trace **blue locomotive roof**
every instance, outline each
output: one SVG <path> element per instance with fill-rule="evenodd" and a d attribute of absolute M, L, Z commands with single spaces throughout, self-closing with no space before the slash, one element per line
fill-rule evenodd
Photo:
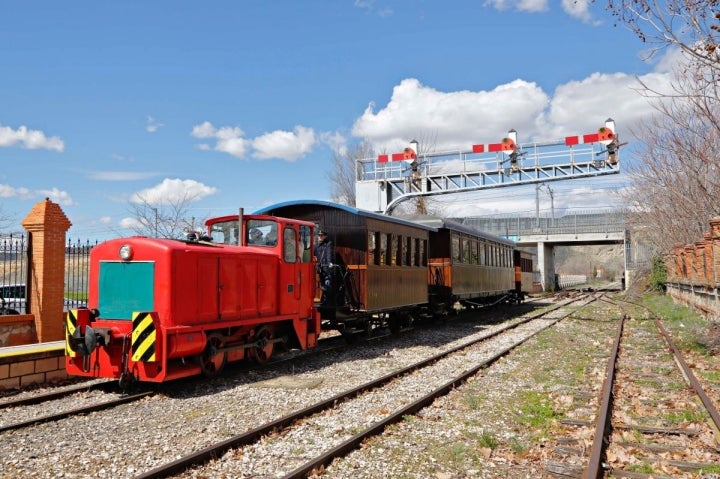
<path fill-rule="evenodd" d="M 306 200 L 296 200 L 278 203 L 264 207 L 254 212 L 253 214 L 271 214 L 275 210 L 287 207 L 312 205 L 333 208 L 345 211 L 349 213 L 369 218 L 381 220 L 414 227 L 430 231 L 437 231 L 437 229 L 431 225 L 424 224 L 397 217 L 389 216 L 377 213 L 359 209 L 350 206 L 332 202 L 320 200 Z"/>

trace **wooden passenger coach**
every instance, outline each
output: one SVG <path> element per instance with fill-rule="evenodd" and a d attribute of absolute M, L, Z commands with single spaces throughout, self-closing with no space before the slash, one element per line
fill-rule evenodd
<path fill-rule="evenodd" d="M 505 239 L 482 232 L 474 228 L 451 220 L 428 216 L 411 218 L 417 222 L 434 228 L 430 235 L 430 247 L 428 261 L 428 282 L 430 289 L 430 301 L 434 308 L 451 308 L 455 302 L 462 302 L 468 305 L 484 304 L 516 293 L 514 262 L 514 243 Z"/>
<path fill-rule="evenodd" d="M 434 228 L 401 219 L 382 215 L 329 202 L 310 200 L 299 200 L 272 205 L 255 213 L 294 218 L 313 222 L 327 233 L 335 248 L 335 263 L 346 268 L 351 277 L 349 294 L 356 303 L 348 306 L 355 312 L 377 313 L 421 305 L 427 303 L 427 258 L 429 235 Z"/>

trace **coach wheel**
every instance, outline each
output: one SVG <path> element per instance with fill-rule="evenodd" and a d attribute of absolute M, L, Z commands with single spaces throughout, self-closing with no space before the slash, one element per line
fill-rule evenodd
<path fill-rule="evenodd" d="M 214 333 L 208 335 L 206 347 L 200 358 L 200 364 L 202 372 L 206 376 L 214 376 L 220 373 L 227 361 L 227 352 L 219 351 L 224 345 L 224 342 L 221 335 Z"/>
<path fill-rule="evenodd" d="M 274 350 L 273 333 L 271 329 L 265 326 L 263 326 L 257 330 L 254 338 L 257 345 L 249 349 L 249 356 L 251 360 L 259 364 L 267 362 L 270 358 Z"/>
<path fill-rule="evenodd" d="M 402 319 L 399 313 L 391 313 L 388 320 L 389 328 L 392 334 L 400 334 L 402 327 Z"/>

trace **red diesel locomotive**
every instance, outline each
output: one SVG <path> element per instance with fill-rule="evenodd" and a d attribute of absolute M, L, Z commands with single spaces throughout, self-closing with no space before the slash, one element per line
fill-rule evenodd
<path fill-rule="evenodd" d="M 523 294 L 513 259 L 519 257 L 511 242 L 450 222 L 432 225 L 377 214 L 323 201 L 298 201 L 274 205 L 252 215 L 242 214 L 207 220 L 207 232 L 180 240 L 133 237 L 107 241 L 91 249 L 88 308 L 69 311 L 66 317 L 66 366 L 68 375 L 119 379 L 122 385 L 134 381 L 161 382 L 200 374 L 216 376 L 228 362 L 249 359 L 260 363 L 268 360 L 277 348 L 314 348 L 322 329 L 336 329 L 347 335 L 384 325 L 397 330 L 415 318 L 447 313 L 462 304 L 475 305 L 503 298 L 519 302 Z M 335 248 L 331 302 L 321 302 L 314 251 L 317 226 L 328 232 Z"/>
<path fill-rule="evenodd" d="M 93 248 L 90 257 L 88 308 L 70 311 L 66 318 L 67 353 L 66 366 L 69 375 L 116 378 L 124 382 L 132 380 L 161 382 L 202 373 L 210 376 L 218 373 L 227 362 L 249 358 L 262 363 L 269 358 L 278 342 L 285 342 L 290 347 L 308 348 L 315 346 L 320 330 L 319 317 L 313 306 L 315 291 L 315 271 L 311 251 L 315 224 L 283 218 L 235 215 L 207 221 L 209 236 L 197 236 L 185 241 L 136 237 L 109 240 Z M 264 231 L 262 244 L 249 236 Z"/>

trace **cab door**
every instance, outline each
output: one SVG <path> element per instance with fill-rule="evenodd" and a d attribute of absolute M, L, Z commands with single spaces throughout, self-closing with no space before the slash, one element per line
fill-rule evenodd
<path fill-rule="evenodd" d="M 297 225 L 291 224 L 282 224 L 282 239 L 281 250 L 279 283 L 280 309 L 283 314 L 298 314 L 299 310 L 299 301 L 302 295 L 302 285 L 299 270 L 298 243 L 298 236 Z"/>

